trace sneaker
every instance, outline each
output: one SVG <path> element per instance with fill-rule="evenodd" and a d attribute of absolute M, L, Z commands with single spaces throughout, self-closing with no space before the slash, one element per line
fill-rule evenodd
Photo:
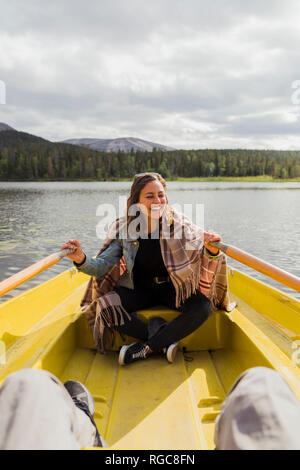
<path fill-rule="evenodd" d="M 148 357 L 150 348 L 146 345 L 142 343 L 136 342 L 128 346 L 123 346 L 120 351 L 119 358 L 119 364 L 122 365 L 129 364 L 136 361 L 141 359 L 145 359 Z"/>
<path fill-rule="evenodd" d="M 178 348 L 178 343 L 174 343 L 169 346 L 163 349 L 163 353 L 165 354 L 168 361 L 168 362 L 173 363 L 175 359 Z"/>
<path fill-rule="evenodd" d="M 81 383 L 77 381 L 69 380 L 63 385 L 71 397 L 76 407 L 82 410 L 90 419 L 96 430 L 95 440 L 94 447 L 108 447 L 107 443 L 104 440 L 100 435 L 97 428 L 94 418 L 95 407 L 94 400 L 91 394 L 87 388 Z"/>

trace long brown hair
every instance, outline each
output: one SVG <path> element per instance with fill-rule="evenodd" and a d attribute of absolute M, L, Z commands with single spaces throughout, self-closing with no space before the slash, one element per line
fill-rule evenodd
<path fill-rule="evenodd" d="M 137 215 L 132 216 L 128 215 L 129 209 L 133 204 L 137 204 L 140 198 L 140 194 L 142 190 L 149 182 L 157 180 L 161 183 L 164 189 L 166 196 L 167 205 L 166 210 L 170 211 L 171 209 L 168 203 L 167 190 L 167 185 L 165 179 L 161 175 L 157 173 L 153 173 L 149 172 L 150 173 L 145 173 L 141 175 L 135 175 L 131 188 L 129 197 L 127 201 L 127 228 L 133 219 L 134 220 L 137 216 Z"/>

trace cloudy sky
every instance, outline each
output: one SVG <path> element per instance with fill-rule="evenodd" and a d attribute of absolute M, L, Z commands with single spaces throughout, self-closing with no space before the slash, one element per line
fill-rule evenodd
<path fill-rule="evenodd" d="M 300 79 L 300 4 L 299 0 L 175 0 L 53 0 L 49 2 L 38 0 L 0 0 L 1 27 L 0 34 L 0 79 L 6 83 L 7 103 L 0 105 L 0 120 L 16 128 L 54 141 L 77 137 L 111 138 L 132 136 L 179 148 L 237 148 L 300 149 L 300 88 L 292 88 L 293 83 Z"/>

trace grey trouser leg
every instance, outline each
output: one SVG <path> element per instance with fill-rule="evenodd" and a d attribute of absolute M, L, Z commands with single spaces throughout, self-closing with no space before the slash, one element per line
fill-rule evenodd
<path fill-rule="evenodd" d="M 57 449 L 74 450 L 93 446 L 95 438 L 95 428 L 86 414 L 75 406 L 69 394 L 58 379 L 46 371 L 25 369 L 8 376 L 0 390 L 0 450 L 51 450 Z"/>
<path fill-rule="evenodd" d="M 228 394 L 216 423 L 215 442 L 217 450 L 300 450 L 300 403 L 288 385 L 279 373 L 269 369 L 260 367 L 247 370 L 235 383 Z"/>

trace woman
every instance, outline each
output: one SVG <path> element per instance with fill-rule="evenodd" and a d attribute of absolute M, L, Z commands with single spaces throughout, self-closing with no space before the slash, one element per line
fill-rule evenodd
<path fill-rule="evenodd" d="M 78 240 L 70 240 L 62 248 L 71 248 L 75 250 L 69 257 L 80 271 L 94 277 L 96 283 L 91 279 L 84 298 L 81 304 L 94 331 L 94 338 L 99 349 L 104 353 L 104 328 L 108 327 L 140 340 L 129 346 L 122 346 L 118 362 L 122 365 L 149 357 L 153 353 L 164 352 L 170 363 L 174 361 L 178 341 L 195 331 L 206 321 L 212 310 L 211 297 L 214 293 L 214 306 L 228 306 L 228 294 L 226 280 L 224 273 L 224 257 L 211 242 L 221 241 L 221 237 L 215 233 L 203 232 L 204 248 L 202 243 L 195 248 L 187 247 L 186 242 L 199 240 L 199 230 L 187 219 L 174 211 L 168 203 L 165 180 L 158 173 L 146 173 L 135 176 L 127 204 L 127 216 L 117 220 L 115 237 L 109 236 L 95 259 L 85 254 Z M 147 325 L 137 317 L 136 311 L 163 304 L 182 313 L 169 323 L 160 318 L 151 319 Z M 215 282 L 217 270 L 219 274 L 219 292 Z M 132 207 L 140 210 L 139 219 Z M 218 268 L 221 260 L 223 269 Z M 178 238 L 178 229 L 182 236 Z M 122 238 L 125 229 L 126 236 Z"/>

